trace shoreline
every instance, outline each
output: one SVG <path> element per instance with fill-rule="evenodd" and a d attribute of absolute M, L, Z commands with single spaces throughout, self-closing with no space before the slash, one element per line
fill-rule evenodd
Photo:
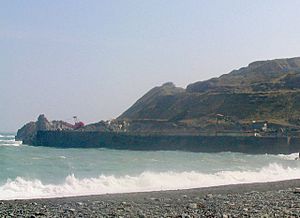
<path fill-rule="evenodd" d="M 300 216 L 300 193 L 295 193 L 294 189 L 300 187 L 300 179 L 272 182 L 238 184 L 179 190 L 146 192 L 126 193 L 80 196 L 52 198 L 31 199 L 19 200 L 0 200 L 0 216 L 18 216 L 51 217 L 55 216 L 62 217 L 87 217 L 113 217 L 117 216 L 128 217 L 181 217 L 187 215 L 186 217 L 211 216 L 214 217 L 237 217 L 242 215 L 261 216 L 266 214 L 273 216 Z"/>

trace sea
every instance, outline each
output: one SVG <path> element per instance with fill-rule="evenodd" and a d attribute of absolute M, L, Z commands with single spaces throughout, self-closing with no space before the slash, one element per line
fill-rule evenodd
<path fill-rule="evenodd" d="M 64 149 L 45 147 L 36 147 L 23 144 L 15 139 L 15 133 L 0 133 L 0 200 L 46 198 L 101 194 L 139 192 L 196 188 L 232 184 L 276 181 L 300 178 L 300 161 L 295 160 L 299 154 L 282 155 L 272 155 L 268 154 L 254 155 L 228 152 L 214 153 L 199 153 L 176 151 L 138 151 L 85 148 Z"/>

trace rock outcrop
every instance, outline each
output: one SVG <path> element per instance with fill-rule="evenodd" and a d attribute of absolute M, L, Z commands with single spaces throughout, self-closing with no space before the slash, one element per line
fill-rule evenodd
<path fill-rule="evenodd" d="M 24 144 L 32 144 L 35 140 L 36 135 L 37 131 L 59 130 L 74 130 L 73 125 L 63 121 L 48 121 L 44 114 L 40 114 L 36 122 L 32 121 L 26 124 L 20 129 L 19 129 L 15 138 L 19 141 L 23 141 Z"/>
<path fill-rule="evenodd" d="M 15 138 L 18 141 L 23 141 L 23 144 L 32 144 L 32 143 L 35 139 L 36 134 L 37 130 L 37 127 L 36 122 L 30 122 L 26 124 L 21 128 L 19 129 Z"/>
<path fill-rule="evenodd" d="M 42 114 L 38 117 L 37 123 L 36 121 L 36 126 L 37 130 L 50 130 L 51 128 L 51 124 L 45 116 L 46 115 Z"/>

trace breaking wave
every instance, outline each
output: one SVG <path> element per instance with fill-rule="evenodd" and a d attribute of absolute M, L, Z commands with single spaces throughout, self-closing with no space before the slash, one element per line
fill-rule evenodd
<path fill-rule="evenodd" d="M 168 190 L 196 188 L 232 184 L 244 183 L 276 181 L 300 178 L 300 169 L 296 168 L 284 167 L 276 163 L 272 163 L 264 167 L 257 171 L 221 171 L 217 173 L 207 174 L 193 171 L 187 172 L 163 172 L 159 173 L 151 172 L 144 172 L 137 176 L 123 176 L 119 177 L 102 175 L 95 178 L 88 178 L 80 179 L 73 175 L 67 176 L 62 184 L 45 184 L 38 179 L 28 180 L 18 177 L 14 180 L 8 180 L 4 185 L 0 186 L 1 200 L 14 199 L 45 198 L 88 195 L 112 193 L 121 193 L 136 192 L 153 191 Z"/>
<path fill-rule="evenodd" d="M 14 135 L 4 135 L 0 134 L 0 138 L 14 138 L 16 136 Z"/>
<path fill-rule="evenodd" d="M 280 159 L 289 160 L 294 160 L 299 157 L 299 153 L 293 153 L 291 154 L 286 155 L 282 154 L 279 154 L 278 157 L 282 158 Z"/>
<path fill-rule="evenodd" d="M 0 140 L 0 146 L 18 146 L 22 145 L 22 141 L 8 140 Z"/>
<path fill-rule="evenodd" d="M 16 141 L 15 139 L 15 135 L 11 135 L 3 134 L 4 133 L 0 134 L 0 146 L 19 146 L 23 143 L 20 141 Z"/>

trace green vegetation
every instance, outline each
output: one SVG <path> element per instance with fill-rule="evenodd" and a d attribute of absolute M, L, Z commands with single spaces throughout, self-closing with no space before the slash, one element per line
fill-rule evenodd
<path fill-rule="evenodd" d="M 252 63 L 247 66 L 216 78 L 205 81 L 198 82 L 188 85 L 186 89 L 175 87 L 171 82 L 152 89 L 119 117 L 119 119 L 140 120 L 148 119 L 157 120 L 166 120 L 203 128 L 210 128 L 211 124 L 215 126 L 216 122 L 225 129 L 237 129 L 242 124 L 249 124 L 253 121 L 268 121 L 277 125 L 288 126 L 300 126 L 300 58 L 293 58 L 289 59 L 284 59 L 261 61 Z M 216 121 L 216 114 L 220 114 L 224 116 L 220 121 Z"/>

